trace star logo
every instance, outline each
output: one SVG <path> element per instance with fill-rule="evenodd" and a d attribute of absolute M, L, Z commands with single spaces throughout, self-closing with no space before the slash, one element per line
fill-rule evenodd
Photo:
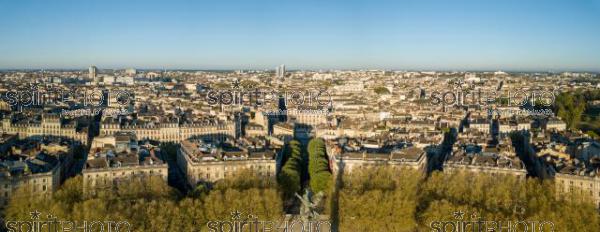
<path fill-rule="evenodd" d="M 30 211 L 31 219 L 32 219 L 36 220 L 40 218 L 41 213 L 36 210 L 31 212 Z"/>
<path fill-rule="evenodd" d="M 457 80 L 454 84 L 456 87 L 457 88 L 463 89 L 462 88 L 462 87 L 464 83 L 462 79 Z"/>
<path fill-rule="evenodd" d="M 238 211 L 237 210 L 233 212 L 231 212 L 232 218 L 234 220 L 238 220 L 240 219 L 242 214 Z"/>
<path fill-rule="evenodd" d="M 460 220 L 462 220 L 465 213 L 459 210 L 460 211 L 455 211 L 453 214 L 454 218 Z"/>
<path fill-rule="evenodd" d="M 38 84 L 36 83 L 31 83 L 30 86 L 31 90 L 34 91 L 38 90 Z"/>
<path fill-rule="evenodd" d="M 234 80 L 232 83 L 231 87 L 235 89 L 239 89 L 240 87 L 240 81 L 238 80 Z"/>

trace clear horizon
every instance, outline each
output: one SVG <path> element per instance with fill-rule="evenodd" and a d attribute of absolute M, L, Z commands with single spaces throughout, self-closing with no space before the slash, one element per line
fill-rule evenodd
<path fill-rule="evenodd" d="M 4 28 L 0 41 L 0 69 L 85 69 L 91 65 L 104 69 L 120 69 L 130 67 L 142 69 L 193 70 L 257 70 L 274 69 L 279 63 L 296 70 L 420 70 L 473 71 L 556 72 L 567 71 L 600 72 L 600 0 L 527 2 L 519 1 L 393 1 L 334 1 L 330 2 L 266 1 L 259 3 L 239 1 L 211 2 L 178 1 L 170 2 L 144 1 L 62 1 L 44 2 L 27 1 L 6 1 L 0 3 L 0 26 Z"/>
<path fill-rule="evenodd" d="M 586 70 L 506 70 L 502 69 L 494 70 L 453 70 L 419 69 L 362 69 L 359 68 L 355 69 L 287 69 L 288 72 L 303 71 L 325 72 L 332 71 L 381 71 L 404 72 L 474 72 L 478 73 L 489 72 L 495 72 L 499 71 L 509 73 L 561 73 L 566 72 L 583 73 L 600 74 L 600 71 Z M 200 68 L 196 69 L 192 68 L 174 68 L 170 69 L 156 68 L 147 68 L 125 67 L 105 68 L 96 66 L 101 75 L 103 70 L 112 70 L 110 71 L 124 70 L 132 68 L 141 71 L 194 71 L 217 72 L 253 71 L 275 71 L 275 67 L 271 69 L 266 68 L 264 69 L 204 69 Z M 0 72 L 23 71 L 83 71 L 87 72 L 89 67 L 73 68 L 0 68 Z"/>

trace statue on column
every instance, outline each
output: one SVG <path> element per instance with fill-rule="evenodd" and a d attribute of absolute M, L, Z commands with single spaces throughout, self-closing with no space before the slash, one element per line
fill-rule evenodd
<path fill-rule="evenodd" d="M 301 218 L 305 221 L 317 219 L 318 221 L 319 215 L 319 211 L 322 211 L 322 201 L 324 197 L 323 191 L 313 195 L 312 191 L 306 188 L 305 194 L 302 196 L 296 193 L 296 197 L 300 200 L 302 204 L 300 208 L 300 214 Z"/>

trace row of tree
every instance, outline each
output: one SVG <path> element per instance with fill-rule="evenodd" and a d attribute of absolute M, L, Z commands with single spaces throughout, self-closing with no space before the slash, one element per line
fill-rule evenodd
<path fill-rule="evenodd" d="M 42 197 L 34 193 L 28 188 L 19 188 L 11 199 L 7 208 L 4 213 L 4 218 L 8 221 L 31 221 L 31 212 L 38 211 L 42 213 L 41 220 L 45 220 L 48 213 L 62 221 L 74 221 L 83 222 L 102 221 L 127 222 L 131 225 L 132 231 L 207 231 L 207 222 L 219 220 L 232 221 L 232 212 L 239 211 L 245 216 L 251 214 L 261 220 L 280 220 L 284 214 L 280 194 L 275 184 L 249 174 L 239 174 L 236 178 L 218 183 L 210 190 L 206 189 L 196 194 L 188 196 L 183 196 L 167 185 L 162 178 L 136 178 L 122 181 L 117 187 L 111 188 L 96 189 L 95 194 L 87 194 L 83 189 L 81 176 L 69 179 L 51 196 Z"/>
<path fill-rule="evenodd" d="M 546 221 L 554 223 L 555 231 L 600 231 L 600 218 L 589 196 L 579 195 L 578 191 L 558 196 L 552 180 L 526 179 L 510 176 L 463 172 L 446 173 L 434 172 L 426 178 L 421 171 L 410 169 L 387 167 L 358 168 L 342 176 L 329 200 L 335 207 L 326 208 L 324 213 L 332 216 L 334 227 L 341 231 L 432 231 L 431 222 L 479 219 L 489 221 Z M 30 212 L 37 210 L 45 214 L 50 213 L 61 220 L 80 221 L 108 220 L 113 221 L 129 221 L 134 231 L 192 231 L 205 230 L 209 220 L 230 220 L 232 211 L 241 211 L 244 215 L 251 214 L 262 220 L 280 220 L 284 212 L 284 201 L 303 188 L 329 193 L 333 189 L 324 142 L 320 140 L 311 140 L 305 150 L 297 140 L 285 148 L 285 161 L 277 182 L 259 177 L 245 170 L 233 177 L 208 187 L 201 186 L 185 197 L 170 187 L 160 178 L 136 178 L 125 180 L 115 187 L 96 189 L 93 195 L 83 192 L 82 177 L 70 178 L 53 196 L 41 197 L 26 187 L 20 189 L 14 194 L 4 215 L 7 220 L 31 220 Z M 303 169 L 308 177 L 303 183 Z M 464 213 L 459 219 L 456 212 Z"/>
<path fill-rule="evenodd" d="M 387 168 L 380 167 L 358 170 L 345 177 L 340 188 L 338 201 L 339 205 L 338 213 L 340 231 L 433 231 L 432 222 L 457 221 L 471 221 L 478 220 L 504 222 L 511 221 L 513 224 L 520 221 L 544 221 L 553 223 L 555 231 L 600 231 L 600 218 L 591 198 L 581 195 L 577 191 L 559 196 L 556 193 L 554 183 L 537 179 L 524 179 L 509 175 L 494 175 L 465 172 L 444 173 L 435 172 L 426 179 L 416 170 Z M 532 231 L 531 226 L 528 231 Z"/>
<path fill-rule="evenodd" d="M 308 147 L 309 161 L 308 168 L 310 180 L 310 187 L 312 191 L 316 193 L 321 192 L 326 193 L 330 191 L 330 187 L 332 182 L 332 177 L 330 168 L 329 163 L 329 159 L 326 150 L 325 142 L 321 139 L 313 139 L 309 142 Z"/>
<path fill-rule="evenodd" d="M 262 219 L 279 219 L 284 213 L 283 200 L 295 201 L 295 193 L 301 193 L 302 188 L 310 188 L 314 192 L 328 193 L 331 189 L 331 174 L 324 141 L 320 139 L 312 139 L 308 145 L 308 149 L 295 139 L 286 146 L 283 159 L 284 163 L 276 182 L 255 175 L 249 170 L 243 170 L 235 176 L 218 182 L 213 185 L 199 185 L 186 196 L 168 186 L 163 179 L 155 177 L 124 179 L 117 186 L 108 185 L 83 191 L 82 177 L 71 178 L 62 185 L 60 189 L 51 196 L 43 197 L 34 193 L 27 187 L 19 189 L 10 202 L 9 206 L 3 214 L 12 220 L 29 220 L 31 211 L 47 212 L 63 220 L 79 221 L 104 219 L 113 221 L 126 220 L 138 231 L 164 231 L 168 230 L 191 231 L 205 225 L 209 219 L 220 219 L 227 218 L 233 210 L 249 213 Z"/>
<path fill-rule="evenodd" d="M 297 193 L 301 190 L 303 182 L 305 178 L 303 178 L 306 172 L 306 164 L 307 160 L 306 153 L 302 149 L 300 142 L 293 140 L 284 147 L 282 162 L 282 167 L 277 177 L 278 178 L 278 182 L 284 194 L 284 198 L 288 199 L 293 198 L 295 193 Z"/>
<path fill-rule="evenodd" d="M 325 142 L 321 139 L 316 138 L 309 141 L 307 150 L 298 140 L 293 140 L 284 148 L 282 161 L 283 165 L 278 176 L 278 182 L 285 195 L 285 197 L 289 199 L 306 187 L 310 187 L 311 191 L 316 193 L 320 192 L 329 193 L 332 180 L 331 171 L 329 165 L 329 159 L 326 150 Z"/>

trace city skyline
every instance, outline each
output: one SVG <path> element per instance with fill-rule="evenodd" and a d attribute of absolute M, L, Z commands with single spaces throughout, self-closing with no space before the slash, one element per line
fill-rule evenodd
<path fill-rule="evenodd" d="M 525 74 L 533 74 L 537 73 L 542 74 L 579 73 L 599 74 L 600 70 L 596 71 L 592 70 L 572 69 L 542 70 L 517 70 L 495 69 L 473 69 L 469 70 L 451 69 L 370 69 L 363 68 L 349 69 L 310 69 L 287 69 L 286 72 L 314 72 L 318 73 L 323 72 L 338 72 L 342 71 L 355 72 L 373 72 L 377 71 L 394 72 L 421 72 L 428 73 L 432 72 L 447 73 L 487 73 L 500 72 L 516 74 L 522 73 Z M 98 74 L 102 75 L 111 74 L 114 72 L 126 71 L 128 69 L 134 69 L 140 72 L 162 72 L 166 71 L 189 72 L 235 72 L 239 71 L 254 72 L 272 72 L 276 74 L 278 66 L 272 68 L 256 69 L 237 69 L 233 68 L 213 69 L 172 68 L 141 68 L 126 66 L 118 66 L 116 67 L 107 68 L 98 67 Z M 0 72 L 79 72 L 88 73 L 91 65 L 86 67 L 62 68 L 0 68 Z"/>
<path fill-rule="evenodd" d="M 535 1 L 509 0 L 372 0 L 291 1 L 106 0 L 0 1 L 0 215 L 0 231 L 48 230 L 123 231 L 337 231 L 484 231 L 600 231 L 600 24 L 600 0 L 557 0 Z"/>
<path fill-rule="evenodd" d="M 439 1 L 394 3 L 383 1 L 366 3 L 352 2 L 336 2 L 307 4 L 269 1 L 258 4 L 240 2 L 212 3 L 177 2 L 168 4 L 151 1 L 122 3 L 118 2 L 80 2 L 58 1 L 51 4 L 39 2 L 0 2 L 0 24 L 5 30 L 0 39 L 0 69 L 86 69 L 91 65 L 109 69 L 132 67 L 140 69 L 238 70 L 257 70 L 272 69 L 281 64 L 286 64 L 290 70 L 445 70 L 468 71 L 600 71 L 600 20 L 600 0 L 571 3 L 564 1 L 547 1 L 542 4 L 533 2 L 525 3 L 517 1 L 486 2 L 466 1 L 448 3 Z"/>

